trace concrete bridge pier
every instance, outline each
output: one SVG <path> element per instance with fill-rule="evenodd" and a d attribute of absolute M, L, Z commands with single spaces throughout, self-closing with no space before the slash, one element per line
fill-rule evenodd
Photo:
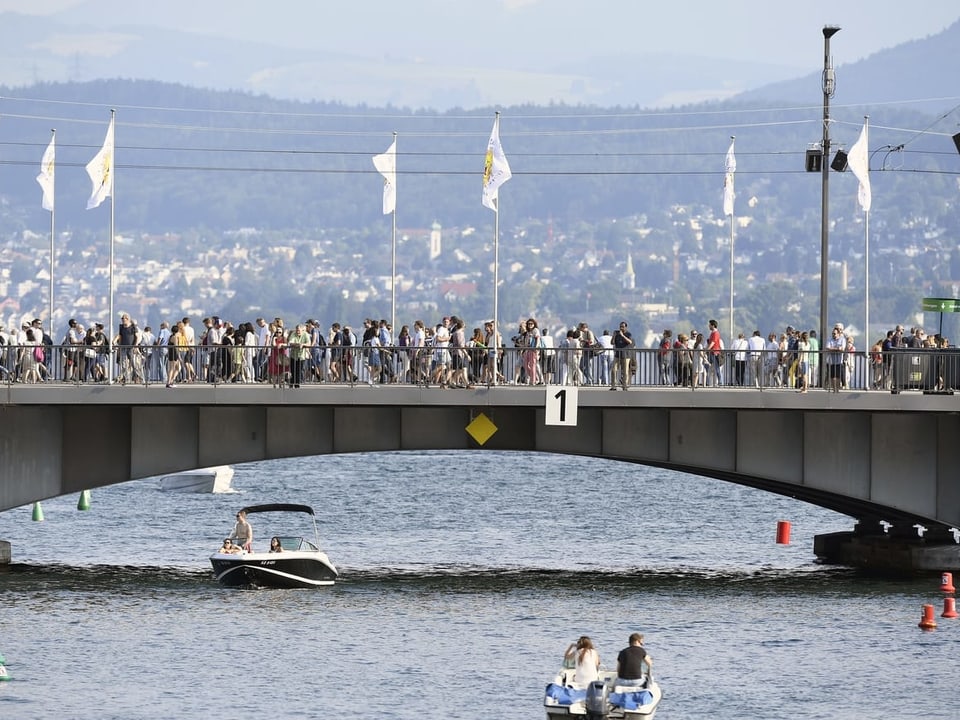
<path fill-rule="evenodd" d="M 885 574 L 931 574 L 960 571 L 960 546 L 949 533 L 925 533 L 922 538 L 912 527 L 912 534 L 905 532 L 863 532 L 858 523 L 858 529 L 814 536 L 814 553 L 822 562 L 849 566 Z"/>
<path fill-rule="evenodd" d="M 11 545 L 8 541 L 0 540 L 0 565 L 5 565 L 10 564 L 11 560 Z"/>

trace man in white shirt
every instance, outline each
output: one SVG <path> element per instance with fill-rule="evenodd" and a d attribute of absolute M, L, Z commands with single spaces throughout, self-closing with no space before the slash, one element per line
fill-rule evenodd
<path fill-rule="evenodd" d="M 65 381 L 80 381 L 80 357 L 84 336 L 84 327 L 74 319 L 70 319 L 68 325 L 69 326 L 65 340 L 65 345 L 71 346 L 65 350 L 68 363 L 66 370 Z"/>
<path fill-rule="evenodd" d="M 749 381 L 756 387 L 759 387 L 763 377 L 763 354 L 766 344 L 759 330 L 755 330 L 752 335 L 747 341 L 749 350 L 749 369 L 750 377 Z"/>
<path fill-rule="evenodd" d="M 541 371 L 546 383 L 552 383 L 557 381 L 555 376 L 559 371 L 557 360 L 554 338 L 552 334 L 544 327 L 540 328 L 541 336 Z"/>
<path fill-rule="evenodd" d="M 263 317 L 257 317 L 255 323 L 255 333 L 257 345 L 257 353 L 255 361 L 255 380 L 262 383 L 266 378 L 266 370 L 271 342 L 271 333 L 269 325 Z"/>

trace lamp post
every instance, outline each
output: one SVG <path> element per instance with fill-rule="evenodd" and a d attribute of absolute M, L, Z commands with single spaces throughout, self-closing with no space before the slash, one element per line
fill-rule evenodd
<path fill-rule="evenodd" d="M 828 192 L 830 164 L 827 160 L 830 154 L 829 111 L 830 99 L 835 91 L 835 75 L 830 54 L 830 39 L 841 29 L 837 26 L 824 26 L 822 31 L 824 39 L 824 66 L 822 78 L 823 102 L 823 125 L 821 174 L 822 184 L 821 231 L 821 271 L 820 294 L 820 338 L 826 339 L 826 328 L 828 324 L 828 246 L 829 232 L 828 228 L 829 212 Z"/>

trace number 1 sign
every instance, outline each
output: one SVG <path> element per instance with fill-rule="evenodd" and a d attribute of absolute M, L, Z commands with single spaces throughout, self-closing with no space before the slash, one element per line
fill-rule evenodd
<path fill-rule="evenodd" d="M 578 387 L 574 386 L 546 386 L 545 425 L 577 426 Z"/>

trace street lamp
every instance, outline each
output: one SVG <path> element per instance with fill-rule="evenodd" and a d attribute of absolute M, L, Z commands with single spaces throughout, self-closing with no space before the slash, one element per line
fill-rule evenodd
<path fill-rule="evenodd" d="M 829 237 L 828 224 L 828 193 L 830 164 L 825 160 L 830 156 L 829 111 L 829 102 L 835 91 L 836 79 L 830 55 L 830 39 L 841 29 L 837 26 L 824 26 L 822 31 L 824 39 L 824 66 L 822 78 L 823 102 L 823 126 L 821 171 L 822 185 L 821 232 L 821 272 L 820 295 L 820 337 L 825 340 L 828 321 L 828 241 Z"/>

